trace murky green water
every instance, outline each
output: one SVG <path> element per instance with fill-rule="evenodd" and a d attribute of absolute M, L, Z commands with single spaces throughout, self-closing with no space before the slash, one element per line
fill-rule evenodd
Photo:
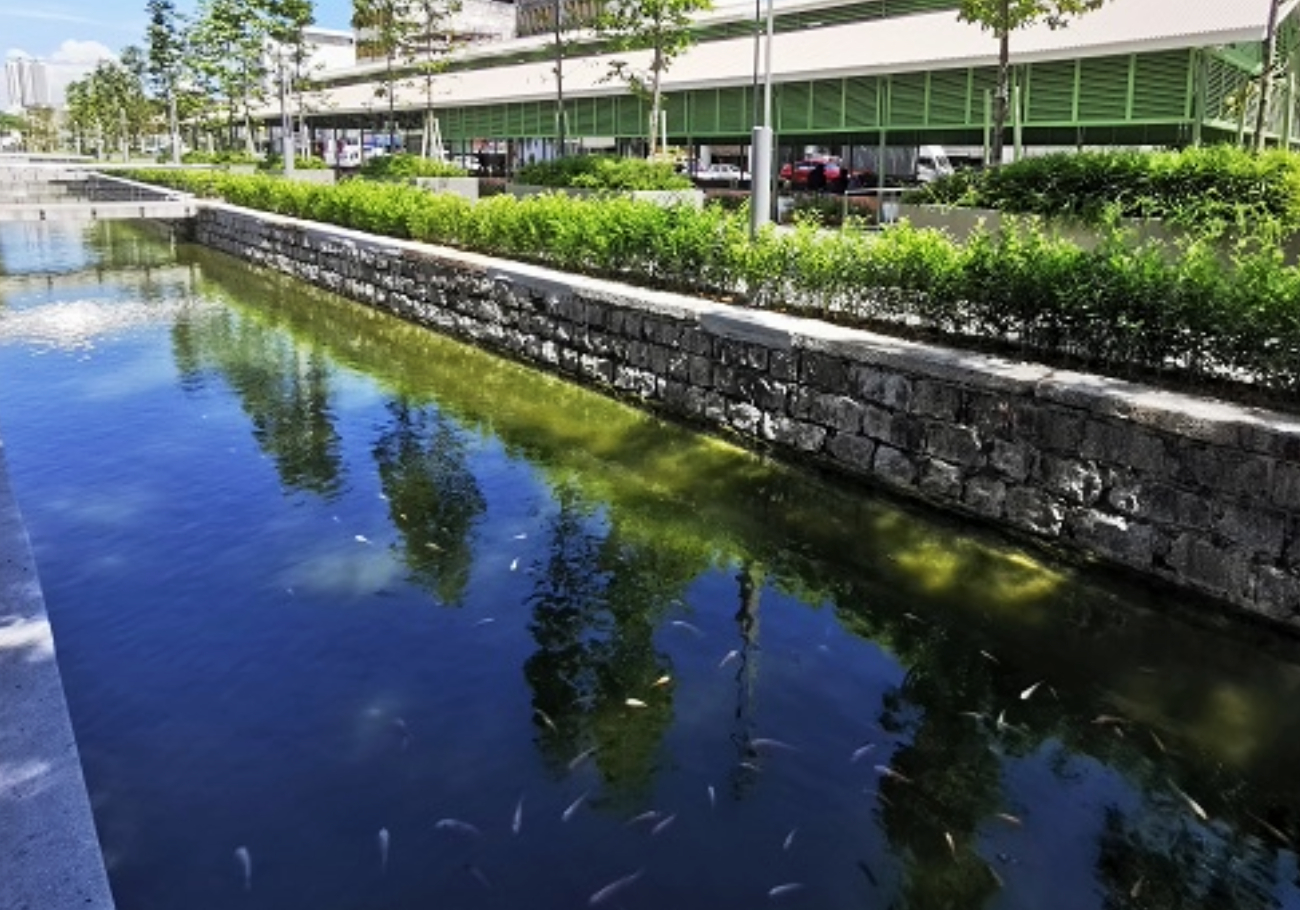
<path fill-rule="evenodd" d="M 0 433 L 39 561 L 99 830 L 120 908 L 515 908 L 907 908 L 1300 907 L 1293 839 L 1300 834 L 1296 647 L 1111 577 L 1048 564 L 984 532 L 764 461 L 561 382 L 192 247 L 172 248 L 142 227 L 115 223 L 85 233 L 17 225 L 0 228 Z"/>

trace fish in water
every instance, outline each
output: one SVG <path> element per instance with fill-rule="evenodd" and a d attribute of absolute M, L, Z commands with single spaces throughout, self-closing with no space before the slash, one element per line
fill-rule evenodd
<path fill-rule="evenodd" d="M 954 838 L 953 837 L 950 832 L 945 831 L 945 839 L 954 860 L 957 858 L 957 850 Z"/>
<path fill-rule="evenodd" d="M 656 810 L 649 810 L 629 819 L 625 824 L 630 827 L 638 824 L 646 822 L 658 821 L 662 817 L 662 813 Z"/>
<path fill-rule="evenodd" d="M 689 622 L 682 620 L 674 620 L 669 624 L 674 627 L 684 629 L 699 637 L 703 635 L 702 631 L 696 626 Z"/>
<path fill-rule="evenodd" d="M 640 869 L 635 872 L 620 878 L 603 887 L 591 895 L 589 899 L 589 906 L 597 906 L 613 898 L 638 880 L 644 873 L 644 869 Z"/>
<path fill-rule="evenodd" d="M 876 744 L 872 743 L 867 743 L 854 750 L 850 759 L 851 763 L 856 763 L 876 748 Z"/>
<path fill-rule="evenodd" d="M 652 686 L 656 688 L 668 685 L 672 680 L 671 676 L 665 674 L 657 679 L 652 685 Z"/>
<path fill-rule="evenodd" d="M 1040 680 L 1027 688 L 1020 693 L 1021 700 L 1028 700 L 1043 683 L 1044 682 Z"/>
<path fill-rule="evenodd" d="M 359 543 L 366 544 L 370 543 L 369 539 L 364 535 L 358 534 L 353 537 Z"/>
<path fill-rule="evenodd" d="M 589 796 L 590 791 L 588 790 L 579 795 L 562 813 L 562 821 L 569 822 Z"/>
<path fill-rule="evenodd" d="M 520 833 L 522 826 L 524 797 L 521 795 L 516 805 L 512 820 L 511 827 L 512 833 L 516 835 Z"/>
<path fill-rule="evenodd" d="M 251 891 L 252 864 L 251 855 L 247 847 L 241 845 L 235 849 L 234 856 L 241 870 L 243 885 L 245 891 Z"/>
<path fill-rule="evenodd" d="M 791 829 L 784 840 L 782 849 L 785 851 L 789 851 L 796 837 L 797 827 Z"/>
<path fill-rule="evenodd" d="M 630 697 L 625 700 L 625 706 L 637 708 L 647 708 L 647 703 L 639 699 Z"/>
<path fill-rule="evenodd" d="M 1176 794 L 1182 798 L 1197 817 L 1203 821 L 1208 821 L 1208 815 L 1204 809 L 1190 796 L 1179 788 L 1170 780 L 1170 785 Z"/>
<path fill-rule="evenodd" d="M 380 857 L 380 861 L 381 875 L 385 875 L 388 863 L 390 839 L 389 831 L 385 828 L 380 828 L 377 838 Z"/>
<path fill-rule="evenodd" d="M 733 649 L 728 651 L 720 661 L 718 665 L 718 669 L 721 669 L 725 667 L 730 663 L 740 657 L 740 651 Z"/>
<path fill-rule="evenodd" d="M 520 533 L 515 535 L 514 535 L 513 539 L 518 540 L 522 540 L 527 538 L 527 533 Z"/>
<path fill-rule="evenodd" d="M 716 808 L 716 792 L 712 784 L 707 785 L 707 792 L 711 808 Z"/>
<path fill-rule="evenodd" d="M 751 741 L 751 746 L 755 749 L 759 750 L 772 749 L 787 751 L 800 751 L 797 747 L 778 739 L 770 738 L 756 738 Z"/>
<path fill-rule="evenodd" d="M 768 891 L 768 897 L 774 899 L 802 890 L 805 886 L 801 883 L 795 882 L 791 882 L 775 886 Z"/>
<path fill-rule="evenodd" d="M 857 864 L 869 881 L 874 886 L 879 887 L 879 882 L 875 875 L 865 861 L 859 860 Z"/>
<path fill-rule="evenodd" d="M 493 886 L 491 882 L 482 869 L 473 864 L 466 864 L 464 868 L 487 890 L 492 890 Z"/>
<path fill-rule="evenodd" d="M 556 725 L 546 712 L 539 708 L 535 708 L 535 713 L 549 729 L 554 732 L 558 732 L 558 729 Z"/>
<path fill-rule="evenodd" d="M 510 571 L 515 572 L 518 567 L 518 559 L 516 558 L 511 561 L 510 567 Z"/>
<path fill-rule="evenodd" d="M 491 617 L 486 617 L 475 622 L 474 625 L 476 627 L 484 626 L 495 622 L 495 618 Z"/>
<path fill-rule="evenodd" d="M 986 650 L 980 650 L 979 653 L 984 658 L 993 663 L 1000 663 L 1000 661 L 989 652 Z"/>
<path fill-rule="evenodd" d="M 581 752 L 577 755 L 569 762 L 568 769 L 573 771 L 589 758 L 596 753 L 596 748 L 592 747 Z"/>
<path fill-rule="evenodd" d="M 410 741 L 410 736 L 408 727 L 405 721 L 402 717 L 395 717 L 392 722 L 392 727 L 397 734 L 400 742 L 402 751 L 404 751 L 408 748 Z"/>
<path fill-rule="evenodd" d="M 435 823 L 435 828 L 439 830 L 445 830 L 468 834 L 480 837 L 481 833 L 477 827 L 469 823 L 453 818 L 442 818 Z"/>
<path fill-rule="evenodd" d="M 651 830 L 651 836 L 657 835 L 672 825 L 676 818 L 676 814 L 671 814 L 656 823 Z"/>
<path fill-rule="evenodd" d="M 1022 820 L 1018 817 L 1014 815 L 1006 813 L 996 813 L 996 817 L 1006 822 L 1015 826 L 1022 826 Z"/>
<path fill-rule="evenodd" d="M 896 780 L 901 783 L 909 784 L 912 782 L 911 779 L 890 767 L 885 765 L 876 765 L 875 770 L 879 773 L 885 776 Z"/>

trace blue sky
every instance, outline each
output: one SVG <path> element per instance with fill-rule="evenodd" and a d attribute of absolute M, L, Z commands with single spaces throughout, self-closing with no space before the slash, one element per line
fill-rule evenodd
<path fill-rule="evenodd" d="M 44 59 L 48 63 L 51 85 L 57 90 L 89 69 L 104 55 L 114 54 L 127 44 L 142 43 L 146 25 L 145 0 L 0 0 L 0 55 L 7 57 L 20 53 Z M 316 0 L 316 24 L 331 28 L 347 29 L 351 12 L 351 0 Z M 178 10 L 190 14 L 197 5 L 197 0 L 175 0 Z M 8 98 L 0 97 L 0 108 L 8 105 Z M 0 79 L 0 96 L 5 92 Z"/>

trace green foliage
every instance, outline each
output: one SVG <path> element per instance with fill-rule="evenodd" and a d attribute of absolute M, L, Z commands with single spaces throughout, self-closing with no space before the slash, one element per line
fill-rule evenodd
<path fill-rule="evenodd" d="M 728 212 L 721 207 L 659 206 L 620 197 L 583 200 L 552 193 L 523 199 L 499 195 L 476 203 L 403 185 L 351 181 L 335 186 L 315 186 L 263 176 L 238 176 L 217 172 L 155 171 L 134 176 L 249 207 L 638 283 L 692 293 L 742 295 L 755 305 L 812 313 L 852 324 L 900 324 L 952 338 L 971 338 L 1070 361 L 1119 376 L 1171 372 L 1187 377 L 1235 380 L 1286 393 L 1300 392 L 1300 268 L 1285 265 L 1276 247 L 1254 245 L 1227 256 L 1210 242 L 1192 242 L 1175 252 L 1155 242 L 1136 246 L 1126 234 L 1114 230 L 1091 252 L 1043 231 L 1032 222 L 1014 223 L 996 235 L 981 234 L 962 246 L 940 232 L 899 226 L 880 234 L 823 231 L 806 219 L 789 232 L 767 228 L 751 242 L 746 211 Z"/>
<path fill-rule="evenodd" d="M 261 165 L 261 159 L 242 151 L 224 150 L 215 152 L 191 151 L 182 154 L 182 164 L 243 165 Z"/>
<path fill-rule="evenodd" d="M 294 166 L 296 170 L 327 170 L 331 168 L 322 158 L 306 155 L 295 155 Z M 284 165 L 283 156 L 276 154 L 271 154 L 258 164 L 259 169 L 267 172 L 278 173 L 283 171 Z"/>
<path fill-rule="evenodd" d="M 689 178 L 674 171 L 672 164 L 609 156 L 573 156 L 550 161 L 537 162 L 521 168 L 515 176 L 520 184 L 560 188 L 580 188 L 602 190 L 636 191 L 677 190 L 692 189 L 693 185 Z"/>
<path fill-rule="evenodd" d="M 1101 7 L 1106 0 L 961 0 L 958 14 L 960 19 L 978 25 L 999 35 L 1025 27 L 1039 21 L 1045 21 L 1054 27 L 1061 27 L 1070 17 L 1081 15 Z"/>
<path fill-rule="evenodd" d="M 960 172 L 909 195 L 910 201 L 986 208 L 1101 224 L 1112 216 L 1165 219 L 1199 236 L 1216 237 L 1227 235 L 1276 238 L 1300 231 L 1300 154 L 1278 150 L 1257 155 L 1233 146 L 1223 145 L 1164 152 L 1108 151 L 1056 154 L 1028 159 L 993 170 Z"/>
<path fill-rule="evenodd" d="M 453 163 L 424 158 L 413 154 L 400 153 L 374 156 L 363 164 L 359 172 L 364 177 L 374 180 L 404 180 L 417 177 L 464 177 L 467 173 L 465 169 Z"/>

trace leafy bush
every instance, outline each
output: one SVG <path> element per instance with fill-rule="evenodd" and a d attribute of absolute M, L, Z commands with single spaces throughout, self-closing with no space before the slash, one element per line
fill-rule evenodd
<path fill-rule="evenodd" d="M 1159 242 L 1135 245 L 1126 233 L 1110 228 L 1101 246 L 1088 252 L 1025 221 L 959 245 L 942 233 L 900 225 L 880 234 L 828 232 L 806 219 L 787 232 L 768 227 L 753 242 L 749 237 L 747 209 L 663 207 L 626 198 L 575 199 L 552 193 L 520 200 L 503 194 L 476 203 L 403 185 L 352 181 L 329 187 L 217 172 L 148 171 L 135 178 L 226 199 L 232 203 L 397 237 L 404 237 L 690 293 L 744 295 L 750 304 L 818 315 L 852 324 L 877 326 L 886 323 L 954 338 L 970 338 L 1123 376 L 1157 373 L 1253 383 L 1260 388 L 1289 393 L 1300 391 L 1300 268 L 1285 265 L 1275 245 L 1242 246 L 1230 257 L 1210 241 L 1188 242 L 1174 254 Z"/>
<path fill-rule="evenodd" d="M 185 152 L 182 156 L 182 164 L 243 165 L 256 165 L 260 163 L 260 159 L 245 152 L 228 150 L 209 153 L 198 151 Z"/>
<path fill-rule="evenodd" d="M 1166 219 L 1198 236 L 1221 237 L 1226 235 L 1276 238 L 1300 231 L 1300 154 L 1277 150 L 1258 155 L 1227 145 L 1159 152 L 1112 151 L 1051 154 L 983 171 L 962 171 L 910 194 L 907 201 L 977 207 L 1102 223 L 1111 216 Z"/>
<path fill-rule="evenodd" d="M 689 178 L 676 172 L 671 163 L 607 156 L 576 156 L 528 164 L 516 173 L 517 183 L 556 188 L 576 188 L 617 191 L 648 191 L 693 189 L 693 184 Z"/>
<path fill-rule="evenodd" d="M 295 155 L 294 166 L 296 170 L 327 170 L 331 167 L 321 158 L 307 155 Z M 273 154 L 258 164 L 260 170 L 268 172 L 278 173 L 283 171 L 284 164 L 283 157 L 279 155 Z"/>
<path fill-rule="evenodd" d="M 380 155 L 371 158 L 362 165 L 359 172 L 363 177 L 373 180 L 392 180 L 396 181 L 419 177 L 462 177 L 467 175 L 467 171 L 462 167 L 448 162 L 429 159 L 407 153 L 399 153 L 390 155 Z"/>

